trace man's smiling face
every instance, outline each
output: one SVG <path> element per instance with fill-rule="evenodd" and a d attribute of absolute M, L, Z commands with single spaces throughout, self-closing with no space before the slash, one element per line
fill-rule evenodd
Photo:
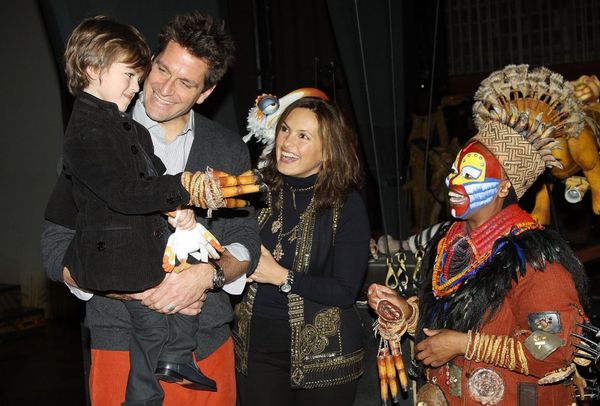
<path fill-rule="evenodd" d="M 143 103 L 147 114 L 151 119 L 160 123 L 164 123 L 187 115 L 194 105 L 202 103 L 211 93 L 214 87 L 204 90 L 204 79 L 208 69 L 207 63 L 203 60 L 194 56 L 186 49 L 175 42 L 171 41 L 160 54 L 154 58 L 151 71 L 144 83 L 144 90 Z"/>

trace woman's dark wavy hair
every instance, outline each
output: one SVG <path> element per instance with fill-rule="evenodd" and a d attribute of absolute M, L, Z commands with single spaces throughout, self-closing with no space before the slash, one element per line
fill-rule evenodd
<path fill-rule="evenodd" d="M 293 110 L 300 108 L 308 109 L 316 115 L 323 149 L 323 160 L 315 185 L 315 199 L 316 211 L 342 204 L 351 190 L 361 186 L 362 176 L 360 161 L 357 148 L 357 138 L 354 132 L 348 125 L 340 109 L 330 101 L 314 97 L 306 97 L 293 102 L 282 114 L 276 127 L 276 133 L 278 135 L 282 124 Z M 276 147 L 271 152 L 266 158 L 266 162 L 262 171 L 266 183 L 272 192 L 279 192 L 283 184 L 283 175 L 277 170 L 276 153 Z"/>
<path fill-rule="evenodd" d="M 207 63 L 208 69 L 205 76 L 203 90 L 207 90 L 218 83 L 232 64 L 234 59 L 235 46 L 232 37 L 225 31 L 223 22 L 215 22 L 211 16 L 195 11 L 190 13 L 175 16 L 159 33 L 157 55 L 161 54 L 165 49 L 170 41 L 177 43 L 191 54 Z"/>

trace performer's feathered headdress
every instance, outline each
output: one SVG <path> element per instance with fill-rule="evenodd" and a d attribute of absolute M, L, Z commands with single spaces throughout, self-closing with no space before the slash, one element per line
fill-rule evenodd
<path fill-rule="evenodd" d="M 488 78 L 484 79 L 474 97 L 476 101 L 473 107 L 474 121 L 479 131 L 474 138 L 486 146 L 496 157 L 506 172 L 519 199 L 546 167 L 563 167 L 552 154 L 552 150 L 558 146 L 556 136 L 577 137 L 583 128 L 585 115 L 579 102 L 575 96 L 573 86 L 559 74 L 542 67 L 529 71 L 528 65 L 508 65 L 504 69 L 492 73 Z"/>
<path fill-rule="evenodd" d="M 300 88 L 289 93 L 281 98 L 268 94 L 262 94 L 256 98 L 255 105 L 249 111 L 247 121 L 247 126 L 248 134 L 242 139 L 247 143 L 253 136 L 261 143 L 266 145 L 262 152 L 261 158 L 265 157 L 272 149 L 275 139 L 275 130 L 278 120 L 282 113 L 290 104 L 299 99 L 305 97 L 318 97 L 328 101 L 327 95 L 319 89 L 313 88 Z"/>

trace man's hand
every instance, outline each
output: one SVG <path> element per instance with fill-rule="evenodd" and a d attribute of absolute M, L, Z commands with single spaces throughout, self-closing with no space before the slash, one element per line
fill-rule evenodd
<path fill-rule="evenodd" d="M 179 280 L 175 278 L 167 284 L 165 284 L 170 274 L 167 274 L 162 283 L 157 287 L 148 289 L 142 292 L 123 294 L 109 293 L 105 296 L 115 299 L 122 300 L 140 300 L 144 304 L 162 313 L 179 313 L 192 316 L 196 315 L 200 313 L 207 297 L 206 292 L 207 289 L 200 293 L 196 299 L 191 301 L 186 305 L 184 298 L 193 297 L 193 292 L 187 292 L 187 295 L 180 297 L 178 301 L 169 302 L 161 307 L 152 307 L 161 305 L 164 301 L 171 297 L 170 292 L 181 292 L 185 295 L 187 290 L 179 288 L 179 283 L 184 283 L 188 280 Z M 72 277 L 68 268 L 64 267 L 63 272 L 64 282 L 75 288 L 80 288 Z M 210 285 L 208 289 L 212 288 L 212 280 L 213 270 L 212 266 L 208 266 L 208 271 L 202 270 L 195 270 L 203 275 L 207 273 L 210 277 L 208 282 Z M 204 278 L 199 277 L 193 279 L 203 283 Z M 192 271 L 198 265 L 194 265 L 185 272 Z M 173 310 L 169 312 L 166 309 L 170 306 L 174 306 Z M 207 264 L 197 264 L 201 266 Z M 151 303 L 151 306 L 146 303 Z"/>
<path fill-rule="evenodd" d="M 237 279 L 241 276 L 245 274 L 247 270 L 249 265 L 249 261 L 238 261 L 226 248 L 222 254 L 220 259 L 218 260 L 219 264 L 223 270 L 225 275 L 225 279 L 226 283 L 232 282 Z"/>
<path fill-rule="evenodd" d="M 182 314 L 190 316 L 194 316 L 199 314 L 202 310 L 205 301 L 207 297 L 206 292 L 199 300 L 193 303 L 189 306 L 180 310 L 179 313 Z"/>
<path fill-rule="evenodd" d="M 438 367 L 443 365 L 450 361 L 457 356 L 464 355 L 468 341 L 468 337 L 466 333 L 458 332 L 453 330 L 443 329 L 438 330 L 424 329 L 423 331 L 428 338 L 418 343 L 415 348 L 416 352 L 416 358 L 424 363 L 424 365 L 432 367 Z"/>
<path fill-rule="evenodd" d="M 72 287 L 80 289 L 78 285 L 74 279 L 72 277 L 68 268 L 64 266 L 63 271 L 63 281 Z"/>
<path fill-rule="evenodd" d="M 153 292 L 142 300 L 143 304 L 158 312 L 168 314 L 176 313 L 184 309 L 192 308 L 205 294 L 209 290 L 213 287 L 213 277 L 214 269 L 211 264 L 202 263 L 195 264 L 181 273 L 172 273 L 166 274 L 164 280 L 155 288 Z"/>

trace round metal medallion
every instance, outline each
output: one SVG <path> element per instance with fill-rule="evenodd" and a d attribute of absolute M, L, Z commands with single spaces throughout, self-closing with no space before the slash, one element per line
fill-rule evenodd
<path fill-rule="evenodd" d="M 485 368 L 478 368 L 473 371 L 468 381 L 468 389 L 470 397 L 474 400 L 486 405 L 496 405 L 502 400 L 505 388 L 504 382 L 501 376 L 493 370 Z"/>
<path fill-rule="evenodd" d="M 443 392 L 437 385 L 431 383 L 427 383 L 418 390 L 417 396 L 417 406 L 448 406 L 448 403 Z"/>

